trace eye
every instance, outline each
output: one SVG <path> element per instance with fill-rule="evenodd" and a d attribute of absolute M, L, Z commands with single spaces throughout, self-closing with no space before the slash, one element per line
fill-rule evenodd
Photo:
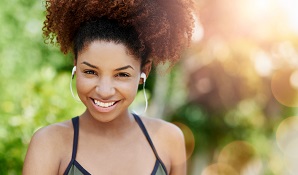
<path fill-rule="evenodd" d="M 84 73 L 87 74 L 91 74 L 96 75 L 96 72 L 92 70 L 85 70 Z"/>
<path fill-rule="evenodd" d="M 130 74 L 126 73 L 120 73 L 116 74 L 116 77 L 130 77 Z"/>

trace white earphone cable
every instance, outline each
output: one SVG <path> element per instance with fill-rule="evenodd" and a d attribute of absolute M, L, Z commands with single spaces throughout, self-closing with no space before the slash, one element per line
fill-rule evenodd
<path fill-rule="evenodd" d="M 148 101 L 145 89 L 145 82 L 144 80 L 143 87 L 143 91 L 145 99 L 145 108 L 143 112 L 143 114 L 146 113 L 148 105 Z"/>
<path fill-rule="evenodd" d="M 72 79 L 74 78 L 74 74 L 71 75 L 70 84 L 70 89 L 72 96 L 77 102 L 81 102 L 79 99 L 74 96 L 72 85 Z"/>
<path fill-rule="evenodd" d="M 144 111 L 140 114 L 137 113 L 136 111 L 132 110 L 133 113 L 140 115 L 144 114 L 145 113 L 146 113 L 148 106 L 148 100 L 145 88 L 146 76 L 143 72 L 141 75 L 142 79 L 143 78 L 143 92 L 145 100 L 145 106 Z M 143 76 L 142 75 L 143 73 L 145 75 Z"/>

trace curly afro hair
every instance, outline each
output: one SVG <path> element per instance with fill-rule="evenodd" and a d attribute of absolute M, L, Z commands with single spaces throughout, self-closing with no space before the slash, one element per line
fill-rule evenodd
<path fill-rule="evenodd" d="M 79 52 L 89 43 L 96 40 L 101 40 L 112 41 L 125 44 L 129 50 L 131 54 L 141 59 L 142 66 L 150 57 L 154 64 L 164 63 L 168 61 L 173 64 L 179 59 L 182 51 L 190 42 L 194 25 L 193 12 L 193 2 L 190 0 L 46 0 L 46 20 L 44 21 L 43 32 L 45 37 L 45 41 L 54 44 L 57 42 L 60 46 L 61 51 L 64 53 L 72 52 L 76 59 Z"/>

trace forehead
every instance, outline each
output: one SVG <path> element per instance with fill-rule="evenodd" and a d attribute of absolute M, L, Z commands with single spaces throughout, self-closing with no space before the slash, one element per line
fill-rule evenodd
<path fill-rule="evenodd" d="M 135 67 L 135 68 L 140 67 L 141 62 L 140 59 L 136 58 L 134 55 L 130 54 L 128 49 L 124 44 L 120 43 L 111 42 L 105 41 L 94 41 L 87 45 L 86 45 L 82 51 L 78 53 L 78 61 L 80 62 L 87 61 L 92 63 L 100 67 L 104 67 L 108 68 L 110 67 L 114 68 L 118 66 L 128 65 L 128 64 Z"/>

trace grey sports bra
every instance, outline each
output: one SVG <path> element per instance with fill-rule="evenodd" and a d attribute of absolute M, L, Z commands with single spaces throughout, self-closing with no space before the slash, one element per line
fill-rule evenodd
<path fill-rule="evenodd" d="M 64 175 L 91 175 L 88 171 L 83 168 L 76 160 L 76 156 L 78 143 L 79 129 L 79 116 L 72 118 L 72 121 L 74 129 L 74 135 L 73 144 L 72 157 L 70 162 L 64 173 Z M 146 137 L 156 157 L 156 161 L 152 172 L 151 175 L 167 175 L 167 171 L 165 166 L 164 164 L 158 155 L 156 150 L 150 137 L 140 117 L 135 114 L 133 114 L 134 117 L 137 122 L 143 133 Z"/>

